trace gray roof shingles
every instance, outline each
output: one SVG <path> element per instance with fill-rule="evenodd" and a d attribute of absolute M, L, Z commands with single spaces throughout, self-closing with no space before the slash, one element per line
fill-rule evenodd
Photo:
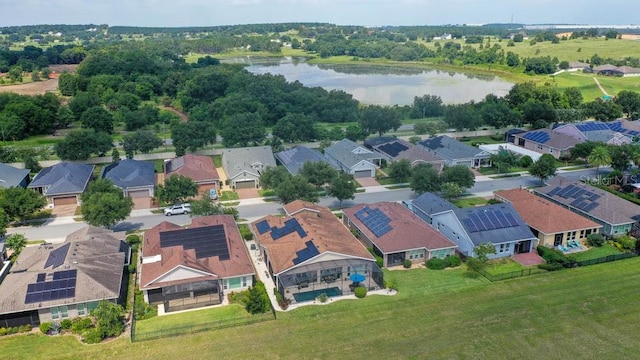
<path fill-rule="evenodd" d="M 329 155 L 346 167 L 351 168 L 364 160 L 371 162 L 371 159 L 379 159 L 380 157 L 364 147 L 348 139 L 343 139 L 330 146 L 325 149 L 325 154 Z M 359 148 L 366 150 L 366 153 L 356 154 L 353 151 Z"/>
<path fill-rule="evenodd" d="M 427 192 L 412 200 L 411 202 L 413 206 L 418 208 L 429 216 L 448 211 L 452 211 L 458 208 L 451 203 L 443 199 L 432 193 Z"/>
<path fill-rule="evenodd" d="M 114 164 L 110 164 L 102 169 L 101 177 L 111 180 L 115 185 L 123 189 L 139 187 L 153 187 L 155 184 L 155 175 L 154 164 L 150 162 L 130 159 L 125 159 Z"/>
<path fill-rule="evenodd" d="M 266 169 L 268 167 L 276 167 L 276 165 L 271 146 L 261 146 L 259 147 L 229 148 L 223 150 L 223 167 L 229 179 L 232 179 L 245 171 L 256 174 L 258 176 L 260 175 L 251 165 L 258 163 L 262 164 L 262 169 Z"/>
<path fill-rule="evenodd" d="M 417 143 L 441 156 L 451 159 L 465 159 L 477 157 L 489 157 L 489 154 L 483 154 L 483 150 L 463 143 L 444 135 L 420 141 L 422 142 Z"/>
<path fill-rule="evenodd" d="M 7 188 L 12 187 L 19 186 L 22 181 L 28 176 L 30 172 L 29 169 L 20 169 L 7 165 L 0 163 L 0 187 Z"/>
<path fill-rule="evenodd" d="M 325 162 L 337 170 L 337 166 L 331 162 L 322 154 L 319 151 L 300 146 L 295 147 L 275 154 L 275 156 L 290 173 L 294 175 L 299 173 L 305 162 L 310 162 L 314 163 L 319 162 Z"/>
<path fill-rule="evenodd" d="M 92 165 L 79 164 L 67 162 L 62 162 L 53 166 L 44 169 L 39 172 L 28 186 L 30 188 L 48 187 L 43 195 L 49 196 L 60 194 L 76 194 L 84 192 L 93 172 L 94 166 Z"/>

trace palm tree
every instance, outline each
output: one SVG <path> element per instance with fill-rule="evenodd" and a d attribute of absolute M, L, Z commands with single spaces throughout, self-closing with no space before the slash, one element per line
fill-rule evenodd
<path fill-rule="evenodd" d="M 602 145 L 594 148 L 588 157 L 588 162 L 593 165 L 597 165 L 597 173 L 600 166 L 607 165 L 611 163 L 611 157 L 609 151 L 607 147 Z"/>

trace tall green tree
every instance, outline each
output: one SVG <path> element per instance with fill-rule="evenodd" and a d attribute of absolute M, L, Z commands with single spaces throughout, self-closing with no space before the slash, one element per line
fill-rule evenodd
<path fill-rule="evenodd" d="M 628 118 L 634 119 L 640 117 L 640 95 L 638 92 L 627 90 L 621 90 L 615 98 L 615 103 L 619 105 L 626 116 Z"/>
<path fill-rule="evenodd" d="M 26 189 L 21 187 L 9 187 L 11 188 L 0 189 L 0 206 L 3 210 L 10 220 L 23 220 L 28 216 L 42 209 L 47 204 L 45 197 L 38 193 L 30 189 Z"/>
<path fill-rule="evenodd" d="M 517 165 L 518 160 L 517 156 L 513 153 L 507 150 L 503 150 L 491 155 L 489 159 L 492 163 L 493 166 L 497 169 L 498 173 L 507 172 L 509 171 L 509 169 Z"/>
<path fill-rule="evenodd" d="M 355 199 L 355 195 L 357 188 L 356 183 L 352 175 L 344 172 L 341 172 L 338 176 L 331 180 L 330 184 L 327 190 L 327 194 L 332 197 L 336 198 L 339 202 L 339 207 L 342 208 L 342 203 L 344 200 L 351 199 L 351 200 Z"/>
<path fill-rule="evenodd" d="M 196 196 L 198 188 L 197 184 L 190 178 L 182 175 L 178 175 L 174 174 L 164 181 L 164 184 L 158 185 L 156 189 L 156 196 L 161 203 L 175 204 L 184 202 L 188 198 Z"/>
<path fill-rule="evenodd" d="M 100 106 L 95 106 L 90 108 L 83 112 L 80 119 L 84 127 L 95 130 L 97 132 L 103 132 L 109 134 L 113 132 L 113 118 L 111 114 L 106 110 Z"/>
<path fill-rule="evenodd" d="M 260 177 L 260 182 L 261 186 L 265 189 L 271 189 L 275 190 L 279 184 L 290 181 L 292 176 L 285 167 L 281 166 L 275 167 L 267 167 L 262 173 Z"/>
<path fill-rule="evenodd" d="M 388 170 L 389 176 L 397 181 L 402 182 L 406 182 L 412 175 L 412 170 L 411 163 L 406 159 L 400 159 L 402 160 L 395 161 L 390 164 Z"/>
<path fill-rule="evenodd" d="M 138 130 L 132 134 L 125 135 L 123 138 L 123 148 L 128 159 L 132 159 L 136 152 L 140 152 L 145 154 L 151 152 L 152 150 L 162 146 L 163 142 L 158 136 L 151 131 Z"/>
<path fill-rule="evenodd" d="M 318 193 L 315 186 L 308 182 L 307 178 L 301 175 L 294 175 L 289 181 L 281 183 L 275 188 L 275 193 L 283 204 L 286 204 L 298 199 L 314 203 L 319 201 Z"/>
<path fill-rule="evenodd" d="M 626 144 L 622 145 L 616 146 L 611 146 L 609 149 L 611 160 L 610 164 L 613 169 L 619 171 L 623 172 L 627 170 L 630 166 L 634 156 L 634 150 L 635 146 Z"/>
<path fill-rule="evenodd" d="M 314 162 L 306 161 L 298 173 L 302 175 L 307 178 L 309 182 L 317 187 L 319 187 L 329 183 L 338 176 L 338 171 L 329 165 L 329 163 L 322 161 L 318 162 Z"/>
<path fill-rule="evenodd" d="M 189 121 L 185 123 L 177 123 L 171 126 L 171 136 L 175 150 L 176 156 L 181 156 L 185 155 L 187 150 L 193 152 L 209 144 L 215 143 L 216 139 L 216 132 L 213 124 L 204 122 L 194 121 Z"/>
<path fill-rule="evenodd" d="M 109 179 L 99 179 L 89 184 L 88 188 L 81 196 L 82 204 L 81 208 L 84 221 L 91 225 L 108 228 L 125 219 L 129 216 L 134 205 L 133 200 L 127 196 L 125 197 L 121 189 L 117 188 Z"/>
<path fill-rule="evenodd" d="M 77 90 L 78 86 L 77 79 L 76 75 L 66 72 L 60 74 L 58 81 L 58 88 L 63 96 L 74 96 Z"/>
<path fill-rule="evenodd" d="M 467 167 L 463 165 L 454 165 L 456 166 L 445 167 L 445 168 L 440 176 L 441 183 L 451 182 L 460 185 L 464 189 L 468 189 L 474 186 L 475 182 L 475 176 L 471 170 Z"/>
<path fill-rule="evenodd" d="M 419 195 L 426 192 L 436 192 L 440 190 L 440 178 L 437 170 L 433 168 L 430 164 L 419 164 L 413 168 L 412 175 L 410 183 L 410 188 Z"/>
<path fill-rule="evenodd" d="M 11 220 L 1 207 L 0 208 L 0 237 L 4 237 L 6 234 L 6 230 L 9 225 L 11 222 Z"/>
<path fill-rule="evenodd" d="M 377 105 L 369 105 L 361 110 L 359 124 L 362 130 L 366 134 L 372 134 L 376 133 L 380 136 L 392 129 L 396 130 L 401 126 L 400 115 L 398 111 L 390 107 L 385 107 Z"/>
<path fill-rule="evenodd" d="M 556 175 L 557 170 L 556 161 L 554 157 L 550 154 L 544 154 L 535 162 L 529 167 L 529 174 L 540 179 L 541 183 L 543 183 L 549 178 Z"/>
<path fill-rule="evenodd" d="M 124 316 L 125 312 L 122 306 L 106 300 L 103 300 L 99 302 L 97 307 L 90 312 L 91 316 L 95 319 L 96 329 L 102 338 L 111 337 L 115 337 L 121 334 L 124 330 Z"/>
<path fill-rule="evenodd" d="M 446 182 L 441 184 L 441 188 L 440 190 L 443 196 L 449 200 L 460 197 L 464 192 L 466 190 L 457 184 L 452 182 Z"/>
<path fill-rule="evenodd" d="M 592 165 L 596 165 L 598 171 L 601 166 L 609 165 L 612 159 L 608 148 L 604 145 L 599 145 L 593 149 L 588 158 L 588 162 Z"/>
<path fill-rule="evenodd" d="M 14 259 L 17 255 L 19 255 L 26 245 L 26 239 L 24 235 L 22 234 L 16 233 L 8 236 L 5 243 L 7 248 L 11 250 L 12 250 Z"/>
<path fill-rule="evenodd" d="M 107 153 L 107 151 L 113 147 L 112 140 L 108 134 L 100 132 L 96 132 L 91 129 L 80 129 L 69 132 L 62 140 L 55 144 L 54 151 L 61 160 L 86 160 L 93 154 L 101 155 Z"/>
<path fill-rule="evenodd" d="M 194 200 L 190 202 L 191 206 L 191 212 L 189 215 L 192 217 L 206 216 L 213 215 L 218 215 L 225 214 L 224 207 L 218 203 L 214 202 L 210 197 L 209 193 L 204 193 L 200 199 Z"/>
<path fill-rule="evenodd" d="M 262 143 L 266 136 L 266 131 L 262 119 L 258 114 L 252 113 L 241 113 L 232 115 L 223 121 L 221 135 L 223 138 L 223 145 L 226 147 L 256 145 Z"/>

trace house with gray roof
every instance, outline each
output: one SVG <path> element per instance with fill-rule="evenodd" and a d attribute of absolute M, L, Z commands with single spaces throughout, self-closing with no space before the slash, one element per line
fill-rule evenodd
<path fill-rule="evenodd" d="M 334 162 L 344 171 L 356 177 L 375 177 L 377 165 L 380 163 L 382 156 L 377 154 L 363 146 L 359 145 L 349 139 L 344 139 L 324 149 L 325 155 L 329 160 Z"/>
<path fill-rule="evenodd" d="M 94 165 L 90 165 L 67 162 L 62 162 L 52 166 L 42 169 L 28 186 L 28 188 L 34 189 L 47 198 L 48 203 L 50 207 L 61 205 L 75 205 L 80 204 L 80 196 L 85 190 L 92 176 Z"/>
<path fill-rule="evenodd" d="M 226 173 L 228 179 L 229 185 L 236 189 L 245 188 L 258 188 L 260 185 L 260 177 L 263 171 L 268 167 L 276 167 L 276 163 L 270 146 L 261 146 L 259 147 L 254 147 L 234 148 L 224 149 L 222 156 L 223 168 Z"/>
<path fill-rule="evenodd" d="M 530 253 L 537 245 L 537 239 L 528 226 L 519 215 L 512 204 L 506 203 L 495 204 L 478 207 L 460 208 L 430 193 L 426 193 L 411 201 L 405 203 L 409 209 L 458 246 L 457 250 L 464 256 L 475 256 L 474 248 L 485 243 L 489 243 L 495 246 L 496 253 L 488 257 L 492 258 L 500 258 L 522 253 Z"/>
<path fill-rule="evenodd" d="M 4 164 L 0 163 L 0 188 L 19 187 L 26 188 L 29 182 L 29 177 L 30 169 L 20 169 Z"/>
<path fill-rule="evenodd" d="M 514 134 L 514 144 L 529 150 L 535 151 L 542 154 L 550 154 L 556 158 L 559 158 L 564 155 L 569 153 L 571 148 L 573 148 L 576 144 L 584 142 L 585 140 L 556 131 L 549 129 L 538 129 L 518 134 Z"/>
<path fill-rule="evenodd" d="M 428 151 L 424 148 L 413 144 L 405 140 L 392 138 L 388 141 L 384 142 L 381 140 L 377 142 L 372 146 L 374 151 L 380 154 L 389 162 L 403 160 L 407 160 L 413 166 L 421 164 L 429 164 L 435 168 L 440 173 L 443 169 L 445 164 L 445 160 L 436 154 Z"/>
<path fill-rule="evenodd" d="M 122 189 L 125 196 L 129 196 L 133 198 L 150 198 L 154 196 L 155 178 L 156 180 L 154 165 L 152 162 L 129 159 L 125 159 L 118 162 L 107 165 L 102 169 L 100 177 L 111 180 L 118 188 Z"/>
<path fill-rule="evenodd" d="M 124 240 L 125 233 L 115 233 L 107 229 L 94 227 L 85 227 L 67 236 L 63 243 L 51 244 L 43 244 L 24 248 L 11 268 L 4 274 L 0 275 L 0 317 L 0 327 L 13 327 L 28 324 L 36 326 L 44 322 L 56 322 L 81 316 L 85 316 L 103 300 L 120 303 L 126 299 L 128 274 L 125 270 L 131 259 L 130 249 Z"/>
<path fill-rule="evenodd" d="M 306 162 L 316 163 L 319 162 L 325 162 L 337 170 L 339 169 L 338 165 L 331 161 L 321 153 L 319 151 L 302 146 L 298 146 L 293 148 L 285 150 L 275 154 L 276 161 L 281 164 L 293 175 L 298 174 L 300 170 Z"/>
<path fill-rule="evenodd" d="M 608 192 L 587 184 L 579 182 L 561 176 L 557 176 L 547 181 L 547 186 L 533 189 L 535 194 L 551 201 L 592 220 L 603 226 L 602 235 L 614 237 L 624 235 L 631 231 L 640 219 L 640 206 Z"/>
<path fill-rule="evenodd" d="M 589 141 L 600 142 L 611 145 L 619 145 L 631 143 L 634 136 L 640 135 L 639 131 L 631 129 L 627 129 L 622 126 L 620 121 L 616 122 L 584 121 L 586 122 L 565 124 L 555 127 L 553 131 L 562 133 L 584 141 Z"/>
<path fill-rule="evenodd" d="M 472 168 L 480 167 L 489 165 L 489 161 L 490 153 L 473 146 L 468 145 L 447 136 L 445 134 L 418 142 L 418 145 L 430 152 L 444 159 L 447 166 L 463 165 Z"/>

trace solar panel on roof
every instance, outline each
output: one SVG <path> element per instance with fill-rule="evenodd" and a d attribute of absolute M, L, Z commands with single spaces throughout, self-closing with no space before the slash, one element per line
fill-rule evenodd
<path fill-rule="evenodd" d="M 563 189 L 559 187 L 555 187 L 555 188 L 551 190 L 548 194 L 549 196 L 553 196 L 555 195 Z"/>
<path fill-rule="evenodd" d="M 74 297 L 77 278 L 77 269 L 55 272 L 53 272 L 53 281 L 40 281 L 33 283 L 27 285 L 27 293 L 25 299 L 25 303 L 33 303 L 45 301 L 55 300 Z M 44 275 L 46 279 L 46 274 L 42 274 L 38 274 L 38 280 Z"/>
<path fill-rule="evenodd" d="M 54 250 L 50 252 L 48 257 L 45 263 L 44 268 L 51 266 L 54 268 L 58 267 L 64 264 L 65 259 L 71 243 L 65 243 L 65 244 Z"/>
<path fill-rule="evenodd" d="M 398 153 L 400 153 L 408 149 L 408 147 L 396 141 L 394 142 L 388 143 L 380 146 L 377 148 L 392 157 L 394 158 L 400 154 Z"/>
<path fill-rule="evenodd" d="M 514 226 L 518 226 L 519 225 L 517 221 L 513 216 L 513 215 L 509 213 L 505 213 L 504 215 L 507 220 L 512 227 Z"/>
<path fill-rule="evenodd" d="M 320 254 L 317 248 L 313 242 L 312 241 L 309 241 L 305 242 L 306 247 L 303 249 L 296 252 L 297 256 L 297 257 L 293 259 L 293 263 L 297 265 Z"/>
<path fill-rule="evenodd" d="M 589 199 L 590 201 L 594 201 L 598 199 L 599 199 L 600 195 L 593 193 L 591 193 L 590 197 L 589 195 Z"/>
<path fill-rule="evenodd" d="M 372 209 L 366 206 L 364 208 L 356 212 L 355 215 L 376 237 L 380 237 L 393 229 L 388 223 L 392 220 L 379 209 Z"/>
<path fill-rule="evenodd" d="M 276 240 L 282 237 L 292 233 L 297 232 L 300 237 L 303 238 L 307 236 L 307 234 L 296 219 L 292 218 L 284 222 L 284 226 L 277 228 L 273 228 L 271 231 L 272 240 Z"/>
<path fill-rule="evenodd" d="M 585 206 L 580 210 L 582 210 L 586 212 L 588 212 L 592 210 L 600 204 L 596 202 L 593 202 Z"/>
<path fill-rule="evenodd" d="M 270 230 L 270 226 L 267 221 L 268 220 L 264 220 L 259 222 L 256 224 L 256 227 L 258 231 L 261 235 L 269 231 Z"/>
<path fill-rule="evenodd" d="M 45 281 L 46 275 L 45 273 L 38 273 L 37 276 L 37 282 L 41 282 Z"/>
<path fill-rule="evenodd" d="M 218 257 L 221 260 L 230 260 L 230 255 L 224 227 L 222 224 L 189 229 L 184 229 L 168 231 L 160 233 L 160 241 L 161 247 L 181 246 L 186 250 L 192 249 L 195 250 L 196 258 Z"/>

